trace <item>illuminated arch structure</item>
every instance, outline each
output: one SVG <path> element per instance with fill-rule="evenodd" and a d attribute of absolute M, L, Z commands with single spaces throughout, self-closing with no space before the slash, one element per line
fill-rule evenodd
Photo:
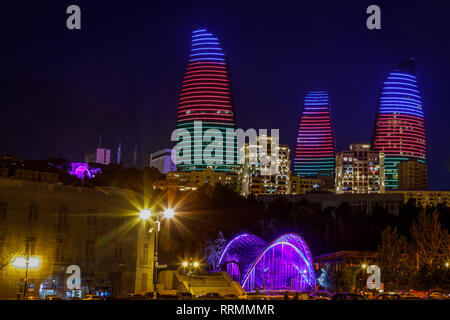
<path fill-rule="evenodd" d="M 306 243 L 300 235 L 292 233 L 288 233 L 281 236 L 269 244 L 257 236 L 249 234 L 242 234 L 237 236 L 230 241 L 224 249 L 220 256 L 219 263 L 219 268 L 225 268 L 230 276 L 236 281 L 247 291 L 263 290 L 272 291 L 294 291 L 301 292 L 314 291 L 316 281 L 314 267 L 311 253 Z"/>

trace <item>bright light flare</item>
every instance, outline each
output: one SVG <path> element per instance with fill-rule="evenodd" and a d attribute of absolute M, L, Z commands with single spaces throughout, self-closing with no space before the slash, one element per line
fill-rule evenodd
<path fill-rule="evenodd" d="M 174 217 L 175 216 L 175 212 L 174 209 L 170 208 L 166 208 L 168 209 L 165 209 L 163 213 L 164 217 L 169 219 Z"/>
<path fill-rule="evenodd" d="M 188 266 L 188 262 L 187 261 L 183 261 L 182 264 L 183 267 L 187 267 Z"/>
<path fill-rule="evenodd" d="M 150 209 L 144 209 L 139 212 L 139 216 L 141 220 L 149 220 L 151 218 L 152 212 Z"/>
<path fill-rule="evenodd" d="M 15 268 L 26 268 L 27 266 L 27 260 L 25 257 L 21 256 L 20 256 L 13 259 L 12 264 Z M 41 261 L 39 258 L 35 257 L 30 257 L 28 260 L 28 269 L 30 269 L 39 268 Z"/>
<path fill-rule="evenodd" d="M 195 261 L 193 264 L 193 265 L 195 268 L 199 267 L 199 262 Z"/>
<path fill-rule="evenodd" d="M 362 264 L 362 268 L 364 269 L 368 266 L 366 264 Z"/>

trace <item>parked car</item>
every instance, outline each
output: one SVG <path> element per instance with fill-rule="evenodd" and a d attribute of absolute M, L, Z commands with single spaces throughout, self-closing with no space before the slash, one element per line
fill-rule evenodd
<path fill-rule="evenodd" d="M 318 291 L 310 294 L 310 298 L 314 300 L 330 300 L 332 296 L 328 291 Z"/>
<path fill-rule="evenodd" d="M 437 290 L 432 290 L 434 291 L 429 291 L 426 296 L 426 299 L 437 300 L 442 300 L 446 299 L 445 293 L 441 291 Z"/>
<path fill-rule="evenodd" d="M 332 300 L 368 300 L 367 298 L 359 294 L 351 293 L 339 293 L 334 295 L 333 294 Z"/>
<path fill-rule="evenodd" d="M 29 296 L 28 295 L 27 300 L 40 300 L 42 299 L 38 296 Z"/>
<path fill-rule="evenodd" d="M 232 300 L 236 300 L 238 299 L 237 295 L 233 294 L 226 294 L 225 296 L 224 294 L 224 299 Z"/>
<path fill-rule="evenodd" d="M 379 300 L 400 300 L 401 298 L 402 297 L 398 294 L 394 293 L 382 293 L 378 295 L 376 299 Z"/>
<path fill-rule="evenodd" d="M 101 296 L 97 295 L 87 294 L 89 295 L 85 295 L 85 297 L 81 300 L 103 300 L 103 298 Z"/>
<path fill-rule="evenodd" d="M 193 299 L 193 295 L 189 292 L 178 292 L 177 294 L 177 298 L 180 300 L 188 300 Z"/>
<path fill-rule="evenodd" d="M 47 295 L 45 298 L 45 300 L 62 300 L 59 296 L 55 295 Z"/>
<path fill-rule="evenodd" d="M 400 295 L 401 299 L 406 300 L 418 300 L 421 298 L 419 297 L 414 293 L 412 292 L 400 292 L 402 293 L 397 293 Z"/>
<path fill-rule="evenodd" d="M 81 300 L 81 298 L 79 297 L 70 297 L 66 300 Z"/>
<path fill-rule="evenodd" d="M 209 300 L 216 300 L 223 299 L 223 296 L 216 292 L 209 292 L 204 295 L 201 295 L 197 297 L 198 299 Z"/>

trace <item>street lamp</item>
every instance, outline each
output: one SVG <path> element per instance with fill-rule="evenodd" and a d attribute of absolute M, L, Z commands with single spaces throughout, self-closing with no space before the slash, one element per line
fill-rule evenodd
<path fill-rule="evenodd" d="M 11 263 L 13 267 L 20 269 L 25 269 L 24 287 L 23 290 L 23 299 L 25 299 L 28 283 L 28 270 L 31 269 L 36 269 L 40 267 L 41 261 L 38 257 L 26 256 L 27 257 L 21 256 L 17 256 L 19 257 L 14 258 Z"/>
<path fill-rule="evenodd" d="M 366 264 L 362 264 L 362 268 L 365 269 L 366 269 L 367 265 Z"/>
<path fill-rule="evenodd" d="M 187 274 L 188 278 L 188 285 L 189 293 L 192 294 L 191 291 L 191 278 L 194 273 L 192 270 L 195 269 L 197 269 L 199 266 L 200 265 L 198 261 L 183 261 L 182 264 L 183 268 L 185 268 L 185 269 L 189 267 L 189 270 Z"/>
<path fill-rule="evenodd" d="M 155 216 L 155 221 L 153 222 L 156 226 L 156 228 L 152 228 L 148 231 L 152 233 L 155 229 L 154 247 L 153 268 L 153 289 L 155 290 L 158 280 L 158 250 L 159 235 L 160 227 L 160 213 L 156 211 Z M 139 212 L 140 219 L 144 221 L 150 220 L 153 212 L 149 209 L 144 209 Z M 169 219 L 175 216 L 175 212 L 172 208 L 168 208 L 163 211 L 163 216 L 168 219 Z"/>

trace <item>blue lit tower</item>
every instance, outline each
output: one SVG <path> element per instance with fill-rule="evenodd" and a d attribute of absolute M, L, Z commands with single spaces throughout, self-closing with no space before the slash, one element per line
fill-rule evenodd
<path fill-rule="evenodd" d="M 310 91 L 305 97 L 303 113 L 300 120 L 294 159 L 294 170 L 297 175 L 301 177 L 311 178 L 319 176 L 334 176 L 335 166 L 335 140 L 333 127 L 332 123 L 329 99 L 327 91 Z"/>
<path fill-rule="evenodd" d="M 202 136 L 207 129 L 217 129 L 223 134 L 223 156 L 234 159 L 232 166 L 224 160 L 224 164 L 207 165 L 204 161 L 198 162 L 192 153 L 192 164 L 182 164 L 178 165 L 179 170 L 186 171 L 204 170 L 207 166 L 218 171 L 232 171 L 236 168 L 237 158 L 235 139 L 230 143 L 226 143 L 225 134 L 226 128 L 235 130 L 236 126 L 230 74 L 226 57 L 217 37 L 205 29 L 193 30 L 189 61 L 186 69 L 178 104 L 177 127 L 187 129 L 191 134 L 193 151 L 195 142 L 200 142 L 202 137 L 198 135 L 194 136 L 194 121 L 202 121 Z M 203 150 L 210 142 L 198 143 Z M 200 151 L 197 146 L 196 152 Z"/>
<path fill-rule="evenodd" d="M 421 97 L 415 74 L 415 64 L 414 60 L 409 60 L 400 64 L 388 75 L 381 88 L 378 100 L 376 118 L 372 143 L 373 149 L 385 153 L 385 161 L 386 189 L 394 189 L 398 188 L 398 171 L 397 167 L 400 162 L 412 159 L 416 159 L 420 162 L 425 163 L 426 159 L 426 144 L 424 114 Z"/>

